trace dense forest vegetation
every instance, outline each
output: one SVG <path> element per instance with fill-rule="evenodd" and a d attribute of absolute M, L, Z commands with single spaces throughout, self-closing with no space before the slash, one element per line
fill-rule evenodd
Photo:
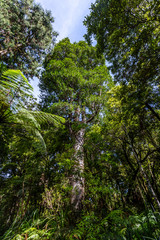
<path fill-rule="evenodd" d="M 87 240 L 121 240 L 160 239 L 160 109 L 160 87 L 159 83 L 160 61 L 160 0 L 97 0 L 91 6 L 89 15 L 83 20 L 87 30 L 84 41 L 72 44 L 68 37 L 55 44 L 57 34 L 53 29 L 54 20 L 50 12 L 46 11 L 32 0 L 1 0 L 0 5 L 0 142 L 0 240 L 27 240 L 31 239 L 54 240 L 72 240 L 76 239 Z M 33 96 L 33 90 L 29 82 L 34 76 L 38 76 L 41 95 L 38 103 Z M 92 40 L 96 40 L 96 46 L 92 46 Z"/>

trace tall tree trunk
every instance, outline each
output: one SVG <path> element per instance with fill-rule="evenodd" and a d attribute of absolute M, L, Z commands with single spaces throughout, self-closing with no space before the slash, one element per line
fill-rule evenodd
<path fill-rule="evenodd" d="M 74 170 L 71 180 L 72 187 L 71 198 L 71 203 L 75 211 L 79 211 L 80 210 L 82 206 L 82 202 L 84 198 L 85 189 L 84 184 L 84 175 L 83 177 L 84 171 L 84 149 L 83 151 L 84 139 L 85 129 L 81 128 L 75 135 L 74 154 L 74 160 L 75 162 L 73 172 Z"/>

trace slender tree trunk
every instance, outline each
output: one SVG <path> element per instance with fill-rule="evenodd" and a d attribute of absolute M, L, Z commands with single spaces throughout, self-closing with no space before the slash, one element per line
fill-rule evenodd
<path fill-rule="evenodd" d="M 147 186 L 148 184 L 148 189 L 150 192 L 151 193 L 152 197 L 155 201 L 160 211 L 160 202 L 156 193 L 154 190 L 149 178 L 144 169 L 142 165 L 138 155 L 135 149 L 131 139 L 130 138 L 127 132 L 126 127 L 124 129 L 129 141 L 134 155 L 138 165 L 139 165 L 140 171 L 142 176 L 146 182 Z"/>
<path fill-rule="evenodd" d="M 151 193 L 153 198 L 156 202 L 159 208 L 160 211 L 160 203 L 158 198 L 155 192 L 149 179 L 141 164 L 142 163 L 138 163 L 140 164 L 140 169 L 144 178 L 146 181 L 148 185 L 148 187 Z"/>
<path fill-rule="evenodd" d="M 142 199 L 145 207 L 147 207 L 147 203 L 145 197 L 141 188 L 141 186 L 138 180 L 138 189 Z"/>
<path fill-rule="evenodd" d="M 75 211 L 79 211 L 80 210 L 82 206 L 82 202 L 84 198 L 85 189 L 84 184 L 84 175 L 83 177 L 84 171 L 84 149 L 83 151 L 84 139 L 85 129 L 81 128 L 75 135 L 74 154 L 74 160 L 75 162 L 73 172 L 74 170 L 71 180 L 72 187 L 71 198 L 71 203 Z"/>
<path fill-rule="evenodd" d="M 140 161 L 134 148 L 132 144 L 131 144 L 133 152 L 134 155 L 140 168 L 141 173 L 144 179 L 145 179 L 148 186 L 148 188 L 151 193 L 153 198 L 157 204 L 157 205 L 160 211 L 160 203 L 156 193 L 155 192 L 153 188 L 149 178 L 146 173 Z"/>

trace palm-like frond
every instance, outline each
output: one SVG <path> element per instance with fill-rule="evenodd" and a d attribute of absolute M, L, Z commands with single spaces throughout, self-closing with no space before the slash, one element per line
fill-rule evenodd
<path fill-rule="evenodd" d="M 11 87 L 13 91 L 17 91 L 22 94 L 27 96 L 31 96 L 29 95 L 32 94 L 33 89 L 31 85 L 30 85 L 28 81 L 25 77 L 20 70 L 13 70 L 11 69 L 4 72 L 3 73 L 1 77 L 2 79 L 0 81 L 1 84 L 0 85 L 6 89 L 10 88 L 11 90 Z"/>
<path fill-rule="evenodd" d="M 30 133 L 38 139 L 39 139 L 44 148 L 45 144 L 42 136 L 40 132 L 41 126 L 45 127 L 48 126 L 58 126 L 66 121 L 61 117 L 52 114 L 39 111 L 32 111 L 25 109 L 25 104 L 26 99 L 32 97 L 32 92 L 33 88 L 32 87 L 22 73 L 18 70 L 8 70 L 2 74 L 0 81 L 0 124 L 6 124 L 12 126 L 16 124 L 20 124 L 26 131 Z"/>
<path fill-rule="evenodd" d="M 38 147 L 38 141 L 40 144 L 39 146 L 44 149 L 46 149 L 46 146 L 43 138 L 40 132 L 41 126 L 45 127 L 52 126 L 57 127 L 62 123 L 64 123 L 64 119 L 61 117 L 48 113 L 47 113 L 40 111 L 30 111 L 26 109 L 22 108 L 24 109 L 20 109 L 20 111 L 15 115 L 15 119 L 16 123 L 21 125 L 26 131 L 32 134 L 32 136 L 36 137 L 37 141 L 38 139 L 37 145 Z"/>
<path fill-rule="evenodd" d="M 34 116 L 38 123 L 43 126 L 48 126 L 46 125 L 50 126 L 52 125 L 55 126 L 59 126 L 61 124 L 65 123 L 65 119 L 59 116 L 53 114 L 47 113 L 40 111 L 29 111 L 32 115 L 33 116 Z"/>
<path fill-rule="evenodd" d="M 2 75 L 0 81 L 0 89 L 1 97 L 3 96 L 6 100 L 12 109 L 12 110 L 16 111 L 18 110 L 20 106 L 24 106 L 24 102 L 25 102 L 27 98 L 32 97 L 33 93 L 32 94 L 33 89 L 31 85 L 30 85 L 28 81 L 22 73 L 18 70 L 6 70 Z"/>

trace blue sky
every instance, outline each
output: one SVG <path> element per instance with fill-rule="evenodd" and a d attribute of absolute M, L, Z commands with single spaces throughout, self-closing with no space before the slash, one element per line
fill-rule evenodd
<path fill-rule="evenodd" d="M 86 31 L 85 27 L 83 25 L 83 21 L 85 16 L 89 14 L 90 10 L 89 9 L 92 3 L 96 2 L 94 1 L 96 0 L 34 0 L 37 2 L 35 3 L 40 3 L 43 8 L 51 11 L 55 21 L 53 25 L 54 30 L 58 32 L 59 36 L 57 38 L 57 42 L 62 39 L 66 37 L 70 38 L 71 42 L 77 42 L 81 40 L 85 40 L 82 38 Z M 34 93 L 35 97 L 38 97 L 39 93 L 38 84 L 38 79 L 34 79 L 31 83 L 34 88 Z"/>
<path fill-rule="evenodd" d="M 82 40 L 85 32 L 85 28 L 83 25 L 84 16 L 85 16 L 89 13 L 89 9 L 91 5 L 92 2 L 95 2 L 95 0 L 35 0 L 36 2 L 41 4 L 43 8 L 51 11 L 55 21 L 53 25 L 54 28 L 59 34 L 57 41 L 66 37 L 69 37 L 72 42 Z"/>

